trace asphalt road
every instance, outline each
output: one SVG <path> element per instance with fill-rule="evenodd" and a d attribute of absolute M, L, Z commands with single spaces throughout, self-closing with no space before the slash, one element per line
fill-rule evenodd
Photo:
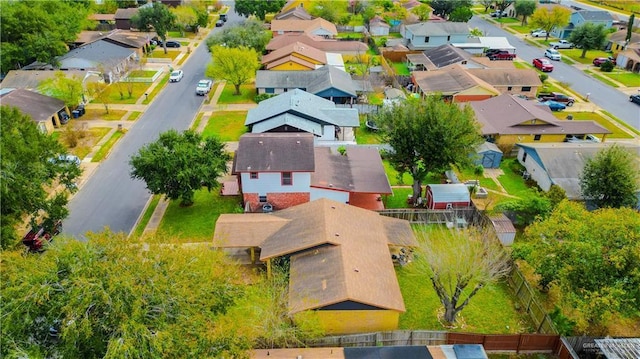
<path fill-rule="evenodd" d="M 590 102 L 607 111 L 628 124 L 633 127 L 640 130 L 640 107 L 628 101 L 630 96 L 618 90 L 588 76 L 582 71 L 572 66 L 559 61 L 553 61 L 554 67 L 554 72 L 548 73 L 551 78 L 559 81 L 568 83 L 573 91 L 585 97 L 588 93 Z M 469 21 L 469 26 L 472 28 L 478 27 L 487 36 L 504 36 L 516 49 L 516 53 L 519 58 L 530 63 L 535 58 L 540 57 L 544 57 L 544 50 L 529 44 L 519 38 L 489 22 L 479 17 L 475 16 Z"/>
<path fill-rule="evenodd" d="M 130 232 L 151 195 L 144 182 L 131 179 L 129 162 L 130 156 L 136 153 L 144 145 L 156 140 L 159 134 L 170 129 L 181 131 L 189 128 L 205 98 L 194 93 L 198 81 L 204 77 L 204 70 L 211 57 L 203 40 L 182 66 L 184 77 L 179 83 L 170 83 L 159 94 L 113 150 L 109 157 L 102 162 L 78 193 L 72 199 L 69 204 L 70 215 L 63 223 L 63 233 L 84 240 L 86 231 L 99 232 L 107 227 L 114 232 Z M 241 19 L 231 10 L 227 24 L 235 22 Z M 221 31 L 219 27 L 213 31 Z"/>

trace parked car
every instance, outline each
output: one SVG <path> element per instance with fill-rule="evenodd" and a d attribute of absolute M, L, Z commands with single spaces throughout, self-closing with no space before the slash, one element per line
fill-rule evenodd
<path fill-rule="evenodd" d="M 629 100 L 631 101 L 629 102 L 635 103 L 639 105 L 640 105 L 640 95 L 636 94 L 637 95 L 631 95 Z"/>
<path fill-rule="evenodd" d="M 565 109 L 566 109 L 566 105 L 562 103 L 550 100 L 545 101 L 539 103 L 542 105 L 544 105 L 549 107 L 551 111 L 561 111 Z"/>
<path fill-rule="evenodd" d="M 512 60 L 516 58 L 516 54 L 503 50 L 501 50 L 494 53 L 489 56 L 489 59 L 493 61 L 496 60 Z"/>
<path fill-rule="evenodd" d="M 215 26 L 217 27 L 221 27 L 223 26 L 225 22 L 221 19 L 220 19 L 216 21 Z"/>
<path fill-rule="evenodd" d="M 532 61 L 533 66 L 544 72 L 552 72 L 554 68 L 553 64 L 546 58 L 537 58 Z"/>
<path fill-rule="evenodd" d="M 30 251 L 35 252 L 40 252 L 43 250 L 42 248 L 45 242 L 50 242 L 54 236 L 58 235 L 61 231 L 62 227 L 61 221 L 57 221 L 52 224 L 52 228 L 48 231 L 43 224 L 35 228 L 33 228 L 23 237 L 22 242 L 24 245 L 28 247 Z"/>
<path fill-rule="evenodd" d="M 166 41 L 166 47 L 171 48 L 180 48 L 181 46 L 181 44 L 177 41 L 169 40 L 171 41 Z"/>
<path fill-rule="evenodd" d="M 575 100 L 574 98 L 568 96 L 561 93 L 554 92 L 551 92 L 547 93 L 539 93 L 537 98 L 541 101 L 550 101 L 548 100 L 564 103 L 568 106 L 572 106 L 574 104 Z"/>
<path fill-rule="evenodd" d="M 593 143 L 600 142 L 600 139 L 593 135 L 589 134 L 585 135 L 567 135 L 564 141 L 564 142 L 575 143 Z"/>
<path fill-rule="evenodd" d="M 58 113 L 58 116 L 61 124 L 66 124 L 69 122 L 70 118 L 69 114 L 64 110 L 63 110 Z"/>
<path fill-rule="evenodd" d="M 182 70 L 175 70 L 177 71 L 173 71 L 170 76 L 170 82 L 178 82 L 183 78 L 183 74 L 184 75 Z"/>
<path fill-rule="evenodd" d="M 547 36 L 547 32 L 545 30 L 539 29 L 532 32 L 531 31 L 531 35 L 534 37 L 545 37 Z"/>
<path fill-rule="evenodd" d="M 615 66 L 616 63 L 616 60 L 612 57 L 610 56 L 606 58 L 604 57 L 598 57 L 594 59 L 592 63 L 593 63 L 594 66 L 600 66 L 604 63 L 608 61 L 612 62 Z"/>
<path fill-rule="evenodd" d="M 552 60 L 559 61 L 561 60 L 561 55 L 557 50 L 550 48 L 546 50 L 545 51 L 544 56 Z"/>
<path fill-rule="evenodd" d="M 571 49 L 575 47 L 575 46 L 573 43 L 569 42 L 566 40 L 558 40 L 560 41 L 550 43 L 550 46 L 555 49 Z"/>
<path fill-rule="evenodd" d="M 505 11 L 500 11 L 498 10 L 493 12 L 489 15 L 492 17 L 504 17 L 508 16 L 508 13 Z"/>
<path fill-rule="evenodd" d="M 212 87 L 213 81 L 208 79 L 204 79 L 199 81 L 196 90 L 196 94 L 202 96 L 203 96 L 209 93 Z"/>

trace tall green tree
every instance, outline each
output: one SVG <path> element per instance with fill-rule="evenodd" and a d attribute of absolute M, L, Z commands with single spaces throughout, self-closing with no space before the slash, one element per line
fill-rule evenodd
<path fill-rule="evenodd" d="M 212 61 L 207 67 L 205 74 L 209 77 L 217 79 L 223 79 L 234 85 L 235 89 L 235 95 L 240 95 L 240 86 L 255 77 L 255 72 L 260 68 L 260 64 L 258 60 L 258 55 L 255 50 L 247 48 L 233 48 L 218 46 L 211 48 L 212 57 Z"/>
<path fill-rule="evenodd" d="M 484 8 L 484 12 L 486 13 L 488 11 L 489 7 L 493 5 L 494 1 L 495 0 L 480 0 L 479 2 Z"/>
<path fill-rule="evenodd" d="M 454 164 L 462 168 L 471 164 L 471 159 L 469 155 L 482 140 L 479 131 L 479 127 L 472 109 L 468 106 L 461 108 L 457 104 L 444 101 L 440 96 L 432 95 L 423 100 L 410 100 L 391 106 L 384 106 L 375 117 L 376 124 L 380 127 L 383 139 L 394 149 L 389 154 L 389 160 L 396 170 L 401 173 L 409 173 L 413 179 L 413 196 L 414 204 L 421 195 L 422 189 L 422 183 L 429 173 L 441 173 L 450 168 Z"/>
<path fill-rule="evenodd" d="M 625 38 L 626 44 L 628 44 L 631 40 L 635 18 L 635 14 L 631 14 L 627 26 L 627 32 Z"/>
<path fill-rule="evenodd" d="M 263 22 L 267 13 L 276 13 L 280 11 L 285 4 L 287 0 L 236 0 L 234 7 L 236 13 L 243 16 L 247 17 L 251 16 L 255 16 Z"/>
<path fill-rule="evenodd" d="M 225 26 L 222 32 L 217 33 L 209 37 L 206 43 L 208 48 L 210 49 L 214 46 L 223 46 L 233 48 L 237 48 L 244 47 L 253 49 L 258 53 L 262 53 L 272 37 L 271 32 L 264 27 L 262 22 L 254 20 L 247 20 L 238 24 L 232 24 Z"/>
<path fill-rule="evenodd" d="M 182 36 L 184 37 L 184 33 L 187 27 L 195 27 L 198 23 L 198 17 L 196 11 L 192 6 L 181 5 L 174 8 L 169 9 L 175 17 L 175 24 L 180 30 Z"/>
<path fill-rule="evenodd" d="M 347 13 L 348 1 L 338 0 L 339 1 L 325 0 L 312 0 L 309 5 L 308 9 L 310 14 L 315 17 L 320 17 L 330 22 L 339 23 L 342 15 Z"/>
<path fill-rule="evenodd" d="M 514 252 L 517 257 L 524 258 L 540 277 L 539 285 L 549 287 L 556 287 L 560 297 L 558 301 L 566 315 L 576 322 L 575 334 L 590 334 L 607 335 L 606 327 L 612 315 L 619 313 L 622 317 L 637 318 L 640 299 L 640 219 L 636 211 L 628 208 L 606 208 L 588 212 L 582 204 L 563 200 L 546 220 L 535 223 L 527 228 L 522 239 L 514 244 Z"/>
<path fill-rule="evenodd" d="M 586 162 L 580 178 L 581 191 L 584 198 L 593 203 L 597 208 L 610 207 L 614 208 L 625 207 L 635 207 L 638 203 L 637 193 L 640 189 L 640 170 L 638 164 L 638 155 L 619 145 L 615 144 L 599 151 L 593 158 L 589 158 Z"/>
<path fill-rule="evenodd" d="M 21 113 L 19 109 L 1 106 L 1 117 L 0 156 L 0 196 L 2 200 L 2 207 L 0 205 L 2 233 L 0 237 L 0 246 L 5 249 L 16 243 L 19 237 L 15 230 L 16 225 L 21 224 L 26 218 L 33 225 L 42 219 L 47 227 L 52 227 L 54 222 L 67 216 L 67 193 L 75 190 L 75 180 L 81 173 L 81 169 L 75 163 L 59 160 L 68 154 L 66 149 L 52 137 L 41 132 L 30 117 Z M 49 190 L 59 184 L 67 190 L 54 192 L 50 195 Z"/>
<path fill-rule="evenodd" d="M 443 319 L 450 324 L 455 323 L 458 315 L 469 303 L 472 298 L 484 287 L 495 282 L 509 273 L 509 256 L 504 250 L 494 234 L 487 230 L 473 230 L 463 231 L 456 229 L 442 229 L 430 231 L 423 230 L 416 233 L 420 244 L 415 253 L 415 259 L 408 269 L 418 274 L 428 273 L 432 285 L 445 310 Z"/>
<path fill-rule="evenodd" d="M 82 98 L 83 90 L 82 81 L 79 77 L 74 75 L 69 77 L 67 77 L 63 71 L 56 71 L 54 77 L 46 79 L 39 84 L 38 88 L 40 92 L 47 95 L 64 101 L 66 105 L 70 107 L 78 105 Z"/>
<path fill-rule="evenodd" d="M 457 8 L 462 7 L 466 7 L 471 8 L 474 3 L 470 0 L 431 0 L 430 5 L 434 14 L 446 18 L 448 18 L 451 13 Z"/>
<path fill-rule="evenodd" d="M 194 191 L 206 187 L 209 191 L 220 186 L 218 179 L 221 174 L 227 173 L 227 163 L 231 158 L 224 148 L 224 144 L 215 137 L 208 137 L 203 139 L 201 135 L 190 130 L 180 133 L 174 130 L 161 133 L 158 140 L 143 147 L 130 160 L 132 178 L 141 179 L 145 181 L 149 190 L 155 194 L 163 194 L 170 199 L 174 200 L 181 199 L 181 206 L 189 206 L 193 204 Z"/>
<path fill-rule="evenodd" d="M 606 40 L 607 34 L 607 30 L 603 24 L 596 24 L 587 22 L 580 25 L 573 30 L 569 36 L 568 40 L 578 47 L 582 49 L 581 58 L 585 58 L 587 51 L 602 48 Z"/>
<path fill-rule="evenodd" d="M 59 0 L 44 1 L 28 0 L 26 1 L 0 1 L 0 32 L 2 36 L 0 47 L 1 56 L 0 65 L 0 73 L 5 73 L 11 70 L 20 68 L 35 61 L 56 65 L 55 58 L 68 52 L 67 44 L 72 42 L 76 39 L 77 35 L 88 23 L 87 17 L 88 9 L 79 2 Z"/>
<path fill-rule="evenodd" d="M 175 25 L 176 17 L 169 9 L 167 6 L 160 2 L 154 2 L 151 7 L 140 8 L 137 14 L 130 19 L 133 26 L 140 30 L 149 31 L 152 29 L 156 32 L 162 41 L 165 54 L 167 53 L 166 42 L 168 31 Z"/>
<path fill-rule="evenodd" d="M 514 5 L 516 12 L 517 16 L 522 16 L 522 25 L 524 26 L 527 22 L 527 17 L 533 14 L 536 9 L 537 5 L 537 1 L 533 0 L 516 0 Z"/>
<path fill-rule="evenodd" d="M 432 10 L 431 9 L 428 5 L 424 4 L 421 4 L 411 9 L 411 12 L 416 15 L 417 15 L 420 21 L 426 21 L 428 20 Z M 372 7 L 370 8 L 374 10 L 373 15 L 369 19 L 375 16 L 375 9 Z"/>
<path fill-rule="evenodd" d="M 454 9 L 449 16 L 449 21 L 456 22 L 466 22 L 470 20 L 473 15 L 471 9 L 468 7 L 459 7 L 455 9 Z"/>
<path fill-rule="evenodd" d="M 538 7 L 530 17 L 530 24 L 535 27 L 539 27 L 547 32 L 546 40 L 548 40 L 551 31 L 557 27 L 563 27 L 568 24 L 571 13 L 569 9 L 557 6 L 550 8 Z"/>

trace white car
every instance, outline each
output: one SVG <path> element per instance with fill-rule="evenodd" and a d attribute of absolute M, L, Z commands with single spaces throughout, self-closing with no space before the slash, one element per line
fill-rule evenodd
<path fill-rule="evenodd" d="M 534 37 L 545 37 L 547 36 L 547 32 L 544 30 L 536 30 L 538 31 L 534 31 L 530 34 Z"/>
<path fill-rule="evenodd" d="M 561 54 L 556 50 L 551 48 L 546 50 L 545 51 L 544 56 L 552 60 L 559 61 L 561 60 Z"/>
<path fill-rule="evenodd" d="M 175 70 L 177 71 L 173 71 L 170 75 L 170 82 L 178 82 L 182 79 L 184 75 L 182 70 Z"/>
<path fill-rule="evenodd" d="M 213 81 L 208 79 L 204 79 L 199 81 L 196 90 L 196 94 L 199 95 L 203 96 L 209 93 L 212 87 Z"/>

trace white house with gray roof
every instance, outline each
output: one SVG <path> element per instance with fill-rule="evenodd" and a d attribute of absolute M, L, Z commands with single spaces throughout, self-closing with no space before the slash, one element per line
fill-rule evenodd
<path fill-rule="evenodd" d="M 407 43 L 407 47 L 412 50 L 424 50 L 446 44 L 457 43 L 466 43 L 469 35 L 469 28 L 467 23 L 459 22 L 440 22 L 431 21 L 421 23 L 406 25 L 401 29 L 401 34 Z"/>
<path fill-rule="evenodd" d="M 603 25 L 606 30 L 612 27 L 615 20 L 613 16 L 607 11 L 600 11 L 582 10 L 573 12 L 570 17 L 569 24 L 562 28 L 554 28 L 550 34 L 561 39 L 567 39 L 573 31 L 576 28 L 586 23 L 591 23 L 597 25 Z"/>
<path fill-rule="evenodd" d="M 357 109 L 337 107 L 335 103 L 331 101 L 299 89 L 295 89 L 258 103 L 257 107 L 249 110 L 245 123 L 250 129 L 250 133 L 281 132 L 303 132 L 312 133 L 315 137 L 315 142 L 328 144 L 338 142 L 355 143 L 355 128 L 359 127 L 359 118 Z"/>
<path fill-rule="evenodd" d="M 262 70 L 257 71 L 255 83 L 258 94 L 281 94 L 294 89 L 300 89 L 338 104 L 353 103 L 357 97 L 356 86 L 350 75 L 346 72 L 333 66 L 326 65 L 315 70 L 307 71 L 284 71 Z"/>

